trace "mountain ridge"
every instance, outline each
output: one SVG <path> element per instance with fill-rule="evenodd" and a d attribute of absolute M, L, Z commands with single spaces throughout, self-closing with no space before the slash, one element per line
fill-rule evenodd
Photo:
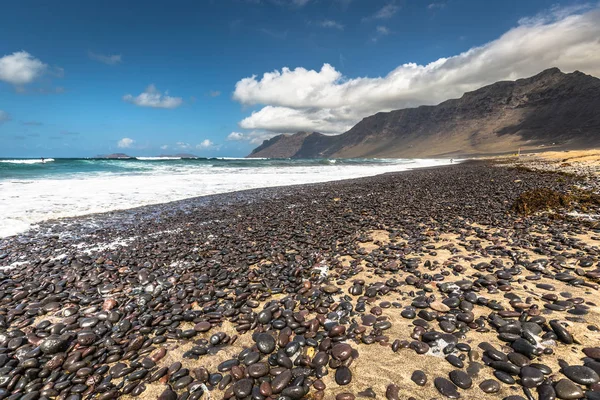
<path fill-rule="evenodd" d="M 265 141 L 247 157 L 308 158 L 397 157 L 419 157 L 460 156 L 514 152 L 519 148 L 533 150 L 543 147 L 579 148 L 600 146 L 600 96 L 600 79 L 580 72 L 564 73 L 557 68 L 550 68 L 531 77 L 510 81 L 500 81 L 463 94 L 460 98 L 447 100 L 435 105 L 428 105 L 378 113 L 364 118 L 348 131 L 339 135 L 329 136 L 314 132 L 302 132 L 291 135 L 279 135 Z"/>

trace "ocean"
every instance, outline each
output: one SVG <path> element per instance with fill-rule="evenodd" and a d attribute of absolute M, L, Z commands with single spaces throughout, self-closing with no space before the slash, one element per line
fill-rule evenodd
<path fill-rule="evenodd" d="M 362 177 L 417 168 L 449 164 L 449 159 L 367 159 L 305 160 L 271 159 L 205 158 L 192 159 L 148 157 L 139 157 L 134 159 L 50 158 L 45 160 L 37 159 L 0 159 L 0 238 L 23 232 L 40 222 L 52 219 L 119 210 L 201 196 L 258 188 L 324 182 Z"/>

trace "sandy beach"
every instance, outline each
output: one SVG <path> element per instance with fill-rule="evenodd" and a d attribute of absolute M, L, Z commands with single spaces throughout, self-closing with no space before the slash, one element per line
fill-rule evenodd
<path fill-rule="evenodd" d="M 58 220 L 41 224 L 38 230 L 0 240 L 0 398 L 110 399 L 136 397 L 146 399 L 300 399 L 432 399 L 436 398 L 493 399 L 600 399 L 600 311 L 599 304 L 600 255 L 599 190 L 600 151 L 571 151 L 490 159 L 338 182 L 263 189 L 199 198 L 92 216 Z M 542 192 L 557 196 L 559 207 L 534 197 Z"/>

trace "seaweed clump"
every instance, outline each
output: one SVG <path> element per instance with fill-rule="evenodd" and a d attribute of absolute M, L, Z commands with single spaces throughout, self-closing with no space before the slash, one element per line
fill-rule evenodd
<path fill-rule="evenodd" d="M 541 211 L 546 211 L 559 208 L 569 208 L 572 202 L 571 196 L 556 191 L 548 188 L 538 188 L 523 193 L 517 198 L 512 207 L 512 210 L 520 214 L 529 214 Z"/>
<path fill-rule="evenodd" d="M 600 206 L 600 195 L 588 190 L 584 190 L 578 189 L 568 194 L 558 192 L 548 188 L 539 188 L 533 190 L 527 191 L 523 193 L 517 198 L 512 207 L 512 211 L 522 214 L 531 214 L 540 211 L 549 211 L 562 208 L 565 209 L 571 209 L 575 207 L 583 211 L 587 211 L 589 207 Z"/>

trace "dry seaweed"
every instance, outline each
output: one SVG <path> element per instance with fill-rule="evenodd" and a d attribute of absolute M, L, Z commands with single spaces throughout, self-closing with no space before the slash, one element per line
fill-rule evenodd
<path fill-rule="evenodd" d="M 530 214 L 541 211 L 551 211 L 561 209 L 572 209 L 576 207 L 581 210 L 587 211 L 589 207 L 600 206 L 600 195 L 588 190 L 576 189 L 569 193 L 561 193 L 548 188 L 539 188 L 524 192 L 517 198 L 512 207 L 512 211 L 522 214 Z"/>

